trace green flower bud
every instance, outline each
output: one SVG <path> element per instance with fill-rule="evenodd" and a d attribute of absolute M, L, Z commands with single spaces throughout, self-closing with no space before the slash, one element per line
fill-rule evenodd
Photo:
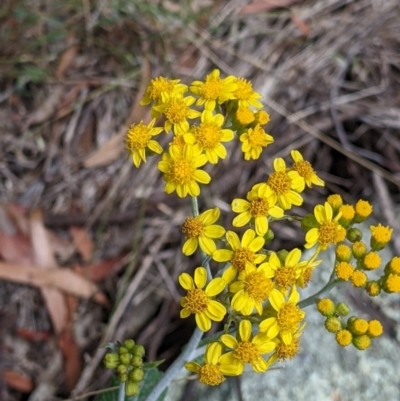
<path fill-rule="evenodd" d="M 124 341 L 123 346 L 129 350 L 132 350 L 135 345 L 135 341 L 132 339 L 128 339 Z"/>
<path fill-rule="evenodd" d="M 350 313 L 350 309 L 348 305 L 347 304 L 343 302 L 339 302 L 336 307 L 336 312 L 341 316 L 345 316 L 349 314 Z"/>
<path fill-rule="evenodd" d="M 365 286 L 365 289 L 368 295 L 372 297 L 378 296 L 381 292 L 381 284 L 377 281 L 368 281 Z"/>
<path fill-rule="evenodd" d="M 353 337 L 352 342 L 355 347 L 359 350 L 363 350 L 367 349 L 370 346 L 371 342 L 371 338 L 366 335 L 359 335 L 361 336 L 357 336 Z"/>
<path fill-rule="evenodd" d="M 367 247 L 365 243 L 361 241 L 357 241 L 353 243 L 352 248 L 352 252 L 355 258 L 359 260 L 363 258 L 366 255 L 367 251 Z"/>
<path fill-rule="evenodd" d="M 315 214 L 309 214 L 305 216 L 304 216 L 301 222 L 301 228 L 306 232 L 313 228 L 317 228 L 319 225 L 314 215 Z"/>
<path fill-rule="evenodd" d="M 128 376 L 130 380 L 137 382 L 139 382 L 143 380 L 144 376 L 144 372 L 142 369 L 136 368 L 130 372 Z"/>
<path fill-rule="evenodd" d="M 286 263 L 285 262 L 285 260 L 289 252 L 285 249 L 283 249 L 279 251 L 278 250 L 277 255 L 282 264 Z"/>
<path fill-rule="evenodd" d="M 128 381 L 125 386 L 125 392 L 126 396 L 132 396 L 136 395 L 139 391 L 139 384 L 133 381 Z"/>
<path fill-rule="evenodd" d="M 132 358 L 131 354 L 124 354 L 120 356 L 120 360 L 121 364 L 126 365 L 130 365 L 131 359 Z"/>
<path fill-rule="evenodd" d="M 265 243 L 271 242 L 274 238 L 274 232 L 270 229 L 269 228 L 267 232 L 264 236 Z"/>
<path fill-rule="evenodd" d="M 145 354 L 145 348 L 141 345 L 136 344 L 133 348 L 132 351 L 133 356 L 138 356 L 143 357 Z"/>
<path fill-rule="evenodd" d="M 362 237 L 362 232 L 358 229 L 356 228 L 352 228 L 347 231 L 347 239 L 351 242 L 361 241 Z"/>
<path fill-rule="evenodd" d="M 120 356 L 126 354 L 130 353 L 129 352 L 129 351 L 126 347 L 122 346 L 120 348 L 119 346 L 118 352 Z"/>
<path fill-rule="evenodd" d="M 119 374 L 118 376 L 120 381 L 122 382 L 126 382 L 128 378 L 128 377 L 127 373 L 122 373 L 124 374 Z"/>
<path fill-rule="evenodd" d="M 121 374 L 119 375 L 127 373 L 127 366 L 122 364 L 120 364 L 119 366 L 118 364 L 117 370 L 116 368 L 118 374 Z"/>
<path fill-rule="evenodd" d="M 323 298 L 318 301 L 316 305 L 318 310 L 323 316 L 328 317 L 332 316 L 335 312 L 335 305 L 333 301 L 331 299 L 327 298 Z"/>
<path fill-rule="evenodd" d="M 143 361 L 142 357 L 138 356 L 133 356 L 131 360 L 131 365 L 134 367 L 142 367 L 143 365 Z"/>
<path fill-rule="evenodd" d="M 341 330 L 342 328 L 342 324 L 339 318 L 335 317 L 336 316 L 331 316 L 326 319 L 325 322 L 324 327 L 325 325 L 326 330 L 332 333 L 335 333 Z"/>
<path fill-rule="evenodd" d="M 103 362 L 104 364 L 107 369 L 114 369 L 119 365 L 120 361 L 119 357 L 117 354 L 111 353 L 107 353 L 104 358 Z"/>

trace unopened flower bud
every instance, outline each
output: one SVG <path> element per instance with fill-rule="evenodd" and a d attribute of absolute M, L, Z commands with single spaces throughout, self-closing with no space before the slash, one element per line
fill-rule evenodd
<path fill-rule="evenodd" d="M 143 370 L 139 368 L 135 368 L 130 372 L 128 376 L 130 380 L 137 382 L 139 382 L 143 380 L 144 376 L 144 372 Z"/>
<path fill-rule="evenodd" d="M 333 301 L 331 299 L 327 298 L 322 298 L 324 299 L 320 299 L 317 303 L 317 308 L 320 313 L 324 316 L 327 317 L 332 316 L 335 312 L 335 305 Z"/>
<path fill-rule="evenodd" d="M 373 209 L 372 205 L 368 202 L 363 200 L 359 200 L 355 205 L 355 214 L 354 221 L 355 223 L 359 223 L 363 221 L 368 218 L 371 214 L 373 210 Z"/>
<path fill-rule="evenodd" d="M 348 305 L 344 302 L 339 302 L 336 307 L 336 312 L 341 316 L 346 316 L 350 313 L 350 309 Z"/>
<path fill-rule="evenodd" d="M 349 320 L 347 324 L 347 328 L 353 335 L 357 336 L 365 334 L 367 331 L 369 326 L 367 321 L 363 319 L 359 318 L 355 318 L 357 319 L 349 319 Z"/>
<path fill-rule="evenodd" d="M 317 228 L 319 225 L 314 215 L 315 214 L 306 214 L 301 221 L 301 228 L 306 232 L 313 228 Z"/>
<path fill-rule="evenodd" d="M 132 350 L 135 345 L 135 341 L 132 339 L 128 339 L 124 341 L 123 346 L 129 350 Z"/>
<path fill-rule="evenodd" d="M 118 377 L 121 382 L 126 382 L 128 378 L 128 377 L 127 373 L 122 373 L 124 374 L 118 374 Z"/>
<path fill-rule="evenodd" d="M 400 257 L 395 256 L 386 264 L 385 269 L 385 274 L 393 274 L 400 275 Z"/>
<path fill-rule="evenodd" d="M 382 335 L 383 331 L 383 328 L 381 323 L 377 320 L 370 320 L 368 323 L 369 325 L 367 333 L 366 333 L 369 337 L 374 338 L 379 336 Z"/>
<path fill-rule="evenodd" d="M 106 368 L 109 369 L 114 369 L 119 365 L 120 361 L 120 360 L 118 355 L 113 353 L 107 353 L 105 356 L 103 361 Z"/>
<path fill-rule="evenodd" d="M 335 333 L 342 329 L 343 328 L 340 319 L 334 316 L 333 316 L 326 318 L 324 325 L 327 331 L 332 332 L 330 333 Z"/>
<path fill-rule="evenodd" d="M 286 258 L 289 252 L 285 249 L 283 249 L 279 251 L 278 250 L 277 255 L 282 264 L 284 265 L 285 261 Z"/>
<path fill-rule="evenodd" d="M 129 365 L 131 361 L 132 356 L 129 354 L 124 354 L 120 356 L 120 360 L 121 364 L 125 365 Z"/>
<path fill-rule="evenodd" d="M 132 351 L 133 356 L 138 356 L 143 357 L 145 354 L 145 348 L 141 345 L 136 344 L 133 348 Z"/>
<path fill-rule="evenodd" d="M 338 244 L 335 251 L 337 261 L 340 262 L 348 262 L 350 261 L 352 257 L 352 253 L 351 249 L 348 245 L 342 244 Z"/>
<path fill-rule="evenodd" d="M 380 294 L 381 290 L 381 286 L 379 282 L 377 281 L 368 281 L 365 286 L 365 289 L 368 295 L 372 297 L 378 296 Z"/>
<path fill-rule="evenodd" d="M 371 344 L 371 340 L 366 334 L 358 336 L 353 337 L 352 344 L 359 350 L 363 350 L 367 349 L 370 345 Z"/>
<path fill-rule="evenodd" d="M 329 196 L 328 195 L 327 201 L 331 206 L 335 214 L 337 213 L 343 204 L 343 201 L 340 195 L 338 194 L 333 194 Z"/>
<path fill-rule="evenodd" d="M 126 382 L 125 387 L 125 392 L 126 396 L 135 396 L 139 391 L 139 386 L 137 382 L 131 381 L 130 380 Z"/>
<path fill-rule="evenodd" d="M 390 241 L 393 230 L 392 228 L 383 226 L 379 223 L 378 226 L 370 226 L 371 234 L 370 244 L 372 250 L 377 251 L 384 249 L 389 241 Z"/>
<path fill-rule="evenodd" d="M 351 242 L 361 241 L 362 237 L 362 233 L 359 229 L 355 228 L 352 228 L 347 231 L 347 233 L 346 238 Z"/>
<path fill-rule="evenodd" d="M 341 329 L 343 330 L 339 330 L 336 334 L 336 340 L 339 345 L 343 347 L 349 346 L 352 340 L 352 336 L 351 332 L 345 329 Z"/>
<path fill-rule="evenodd" d="M 143 365 L 143 361 L 142 357 L 138 356 L 136 356 L 134 355 L 131 360 L 131 365 L 134 367 L 142 367 Z"/>
<path fill-rule="evenodd" d="M 352 248 L 352 252 L 355 258 L 357 259 L 361 259 L 366 255 L 367 251 L 367 247 L 365 243 L 361 241 L 357 241 L 353 243 Z"/>
<path fill-rule="evenodd" d="M 123 346 L 121 346 L 120 348 L 119 346 L 118 352 L 120 356 L 126 354 L 130 353 L 129 352 L 128 348 L 127 348 Z"/>
<path fill-rule="evenodd" d="M 270 229 L 269 228 L 267 232 L 264 236 L 265 243 L 271 242 L 274 238 L 274 232 Z"/>
<path fill-rule="evenodd" d="M 127 366 L 122 364 L 118 365 L 118 366 L 116 370 L 119 375 L 121 375 L 127 373 Z"/>
<path fill-rule="evenodd" d="M 387 293 L 396 293 L 400 292 L 400 275 L 390 274 L 389 275 L 384 277 L 383 284 L 383 290 Z"/>
<path fill-rule="evenodd" d="M 341 206 L 340 211 L 342 214 L 339 220 L 339 222 L 343 227 L 348 228 L 351 223 L 355 215 L 355 211 L 353 206 L 351 205 L 346 204 Z"/>

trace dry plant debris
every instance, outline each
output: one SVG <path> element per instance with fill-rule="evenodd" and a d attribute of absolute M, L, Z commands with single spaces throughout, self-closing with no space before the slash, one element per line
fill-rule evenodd
<path fill-rule="evenodd" d="M 12 401 L 22 399 L 27 392 L 32 397 L 63 397 L 100 386 L 104 372 L 99 367 L 101 342 L 141 334 L 140 340 L 160 359 L 173 356 L 181 345 L 171 340 L 177 331 L 190 333 L 191 328 L 178 323 L 176 276 L 189 267 L 180 256 L 180 225 L 187 211 L 179 199 L 166 199 L 153 160 L 134 173 L 120 140 L 131 122 L 149 118 L 137 102 L 150 77 L 161 74 L 185 77 L 188 81 L 217 67 L 226 74 L 231 73 L 252 79 L 271 112 L 270 129 L 280 156 L 286 157 L 290 148 L 299 147 L 325 179 L 328 191 L 340 193 L 348 203 L 358 196 L 373 200 L 384 212 L 389 207 L 398 213 L 400 177 L 400 24 L 399 0 L 254 1 L 143 1 L 53 2 L 25 0 L 7 0 L 0 5 L 0 34 L 4 38 L 0 56 L 0 291 L 1 362 L 0 399 Z M 271 154 L 243 169 L 240 150 L 234 149 L 233 164 L 221 163 L 213 173 L 219 188 L 207 196 L 223 210 L 229 211 L 227 202 L 265 174 Z M 295 228 L 276 233 L 282 244 L 297 245 L 297 232 Z M 47 372 L 47 363 L 59 360 L 54 372 Z M 399 229 L 394 216 L 386 213 L 387 222 Z M 15 353 L 15 347 L 27 351 Z"/>

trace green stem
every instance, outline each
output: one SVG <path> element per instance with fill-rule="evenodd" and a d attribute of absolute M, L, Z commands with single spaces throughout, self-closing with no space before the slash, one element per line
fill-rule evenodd
<path fill-rule="evenodd" d="M 299 302 L 298 306 L 301 308 L 304 308 L 311 305 L 315 303 L 316 298 L 323 293 L 327 291 L 328 291 L 334 287 L 339 283 L 340 283 L 340 280 L 332 280 L 332 275 L 331 278 L 324 287 L 309 297 Z"/>
<path fill-rule="evenodd" d="M 125 382 L 121 382 L 119 386 L 118 397 L 118 401 L 125 401 Z"/>

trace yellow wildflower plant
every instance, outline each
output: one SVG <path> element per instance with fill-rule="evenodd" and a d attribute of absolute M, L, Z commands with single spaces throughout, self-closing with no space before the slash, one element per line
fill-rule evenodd
<path fill-rule="evenodd" d="M 306 161 L 298 150 L 292 150 L 291 153 L 294 163 L 292 169 L 298 172 L 299 174 L 304 180 L 307 187 L 312 188 L 312 185 L 323 186 L 325 185 L 324 181 L 318 177 L 309 161 Z"/>
<path fill-rule="evenodd" d="M 205 332 L 210 330 L 212 321 L 222 321 L 227 312 L 225 306 L 214 298 L 222 292 L 226 286 L 226 281 L 222 278 L 214 278 L 207 285 L 207 270 L 203 267 L 197 267 L 194 273 L 194 280 L 188 273 L 182 273 L 178 279 L 180 284 L 187 292 L 186 296 L 181 298 L 181 303 L 182 309 L 180 313 L 180 318 L 186 318 L 195 313 L 196 323 L 200 330 Z"/>
<path fill-rule="evenodd" d="M 268 369 L 269 365 L 262 355 L 270 353 L 276 348 L 276 343 L 267 334 L 260 333 L 253 336 L 252 333 L 252 326 L 250 320 L 242 320 L 239 325 L 238 332 L 238 339 L 229 334 L 223 334 L 220 339 L 223 344 L 233 350 L 221 356 L 220 363 L 227 365 L 239 366 L 238 370 L 240 374 L 243 373 L 245 365 L 249 363 L 255 372 L 262 373 Z"/>
<path fill-rule="evenodd" d="M 250 108 L 246 107 L 238 107 L 235 114 L 236 119 L 239 124 L 243 126 L 246 126 L 250 124 L 256 120 L 255 114 Z"/>
<path fill-rule="evenodd" d="M 264 110 L 260 110 L 256 112 L 255 115 L 256 122 L 260 124 L 261 125 L 266 125 L 270 120 L 270 115 Z"/>
<path fill-rule="evenodd" d="M 158 163 L 158 168 L 164 175 L 164 179 L 166 183 L 165 188 L 165 192 L 169 194 L 175 191 L 180 198 L 184 198 L 188 195 L 195 197 L 200 194 L 200 188 L 198 183 L 207 184 L 211 181 L 210 175 L 203 170 L 197 169 L 206 164 L 207 160 L 206 156 L 202 153 L 200 147 L 187 144 L 183 149 L 176 146 L 170 146 L 168 153 L 164 152 L 162 156 L 162 160 Z"/>
<path fill-rule="evenodd" d="M 263 305 L 270 295 L 274 287 L 273 281 L 268 276 L 267 267 L 264 263 L 257 268 L 254 266 L 249 264 L 238 274 L 237 281 L 229 285 L 229 291 L 234 294 L 231 303 L 232 309 L 239 312 L 244 316 L 248 316 L 252 314 L 255 308 L 259 315 L 261 315 L 263 311 Z"/>
<path fill-rule="evenodd" d="M 242 143 L 241 149 L 244 154 L 244 159 L 248 161 L 249 160 L 257 160 L 260 156 L 264 148 L 274 142 L 274 140 L 272 136 L 266 133 L 259 123 L 254 128 L 250 128 L 244 133 L 240 136 L 240 140 Z"/>
<path fill-rule="evenodd" d="M 326 250 L 329 245 L 338 243 L 344 240 L 346 236 L 346 229 L 341 226 L 338 222 L 341 216 L 340 211 L 334 218 L 332 207 L 327 201 L 325 204 L 315 206 L 314 213 L 315 218 L 318 224 L 318 228 L 313 228 L 308 231 L 305 239 L 306 241 L 305 248 L 308 249 L 318 244 L 319 249 Z"/>
<path fill-rule="evenodd" d="M 292 359 L 300 352 L 300 338 L 303 333 L 304 327 L 305 327 L 305 323 L 303 323 L 296 332 L 292 334 L 292 338 L 290 342 L 286 344 L 282 339 L 278 337 L 274 338 L 274 342 L 276 343 L 276 347 L 275 351 L 268 361 L 270 365 L 278 361 L 284 361 Z"/>
<path fill-rule="evenodd" d="M 189 88 L 191 92 L 199 97 L 196 103 L 197 107 L 204 105 L 205 109 L 209 111 L 214 111 L 217 103 L 220 104 L 224 103 L 231 99 L 234 99 L 234 92 L 237 90 L 238 86 L 235 82 L 235 77 L 231 76 L 221 79 L 219 70 L 215 69 L 207 76 L 204 82 L 196 80 L 192 82 Z"/>
<path fill-rule="evenodd" d="M 255 231 L 251 229 L 247 229 L 243 235 L 241 241 L 235 232 L 231 231 L 226 231 L 226 239 L 231 248 L 232 249 L 217 249 L 212 255 L 213 260 L 220 262 L 229 262 L 228 270 L 234 270 L 234 272 L 239 273 L 244 270 L 246 266 L 255 266 L 261 263 L 267 256 L 259 252 L 264 245 L 265 240 L 262 236 L 257 236 Z"/>
<path fill-rule="evenodd" d="M 258 93 L 253 90 L 252 83 L 244 78 L 236 77 L 233 81 L 237 86 L 236 90 L 233 93 L 234 99 L 238 100 L 238 107 L 245 107 L 249 108 L 251 105 L 257 109 L 261 109 L 263 106 L 259 99 L 261 99 L 262 95 Z"/>
<path fill-rule="evenodd" d="M 155 111 L 163 115 L 165 119 L 164 129 L 167 133 L 172 130 L 176 135 L 188 132 L 190 127 L 189 124 L 188 119 L 194 119 L 200 117 L 201 113 L 199 111 L 189 108 L 195 102 L 195 98 L 191 96 L 185 97 L 167 93 L 163 93 L 162 103 L 152 107 Z"/>
<path fill-rule="evenodd" d="M 241 373 L 237 364 L 226 363 L 221 357 L 223 346 L 218 342 L 214 342 L 207 345 L 205 353 L 204 363 L 201 365 L 195 362 L 185 362 L 185 368 L 189 371 L 197 374 L 200 383 L 212 386 L 217 386 L 226 380 L 224 376 L 237 376 Z"/>
<path fill-rule="evenodd" d="M 269 226 L 269 217 L 278 218 L 283 217 L 284 213 L 283 209 L 276 205 L 277 197 L 272 191 L 268 185 L 260 186 L 248 192 L 246 196 L 247 200 L 238 198 L 233 200 L 231 205 L 233 212 L 240 214 L 233 219 L 232 224 L 235 227 L 242 227 L 249 223 L 249 222 L 254 219 L 256 235 L 262 236 L 267 233 Z"/>
<path fill-rule="evenodd" d="M 188 91 L 188 86 L 180 83 L 180 79 L 172 80 L 161 76 L 155 78 L 151 80 L 145 91 L 144 95 L 139 104 L 143 106 L 148 105 L 153 102 L 157 103 L 155 104 L 161 103 L 163 95 L 167 94 L 174 95 L 181 95 Z"/>
<path fill-rule="evenodd" d="M 211 111 L 206 110 L 201 113 L 201 121 L 200 125 L 192 127 L 189 132 L 183 134 L 185 142 L 191 144 L 198 144 L 206 156 L 208 162 L 212 164 L 216 164 L 219 158 L 224 159 L 226 158 L 227 154 L 226 148 L 222 144 L 222 142 L 228 142 L 233 140 L 234 134 L 232 130 L 223 128 L 224 118 L 222 114 L 213 115 Z"/>
<path fill-rule="evenodd" d="M 150 123 L 146 125 L 142 121 L 138 124 L 132 124 L 128 130 L 126 136 L 124 143 L 126 148 L 132 156 L 132 160 L 134 165 L 138 168 L 142 161 L 146 163 L 146 151 L 147 149 L 157 154 L 161 154 L 163 150 L 159 143 L 151 138 L 161 133 L 163 129 L 160 127 L 154 127 L 156 119 L 153 119 Z"/>
<path fill-rule="evenodd" d="M 282 340 L 285 344 L 290 344 L 294 334 L 298 331 L 301 322 L 305 316 L 305 312 L 301 310 L 297 304 L 300 298 L 300 295 L 295 286 L 293 286 L 290 293 L 288 300 L 285 300 L 285 298 L 279 290 L 275 289 L 270 293 L 269 300 L 271 305 L 276 312 L 276 316 L 269 317 L 261 322 L 259 326 L 262 333 L 267 333 L 269 337 L 273 338 L 279 335 Z"/>
<path fill-rule="evenodd" d="M 216 246 L 214 240 L 220 238 L 225 234 L 225 230 L 222 226 L 213 224 L 220 218 L 220 208 L 214 208 L 205 211 L 197 216 L 186 218 L 182 226 L 182 232 L 185 236 L 187 238 L 183 246 L 182 251 L 184 255 L 189 256 L 195 252 L 199 246 L 204 253 L 211 256 L 216 250 Z"/>

